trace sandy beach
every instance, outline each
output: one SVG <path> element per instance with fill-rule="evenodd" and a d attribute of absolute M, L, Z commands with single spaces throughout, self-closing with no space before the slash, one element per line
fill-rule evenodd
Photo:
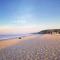
<path fill-rule="evenodd" d="M 43 35 L 35 34 L 37 35 L 33 35 L 26 37 L 25 37 L 21 39 L 16 38 L 11 40 L 0 41 L 0 60 L 59 60 L 60 58 L 60 35 L 54 35 L 56 34 L 51 35 L 47 34 Z"/>
<path fill-rule="evenodd" d="M 17 44 L 19 41 L 19 39 L 10 39 L 6 40 L 0 41 L 0 48 L 4 48 Z"/>

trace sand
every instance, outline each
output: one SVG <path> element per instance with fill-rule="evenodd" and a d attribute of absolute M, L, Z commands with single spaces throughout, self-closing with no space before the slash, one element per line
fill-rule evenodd
<path fill-rule="evenodd" d="M 6 40 L 0 40 L 0 48 L 4 48 L 9 47 L 14 45 L 19 44 L 21 45 L 21 41 L 29 40 L 31 38 L 35 37 L 35 35 L 31 35 L 33 36 L 21 37 L 22 39 L 17 38 L 11 39 L 6 39 L 8 40 L 4 39 Z"/>
<path fill-rule="evenodd" d="M 6 40 L 0 41 L 0 48 L 4 48 L 17 44 L 19 41 L 19 39 L 10 39 Z"/>
<path fill-rule="evenodd" d="M 0 41 L 0 60 L 60 60 L 60 35 L 54 35 L 56 34 L 51 35 L 45 34 L 46 35 L 42 35 L 36 34 L 38 35 L 34 35 L 22 38 L 23 39 L 18 39 L 18 38 L 10 40 Z"/>

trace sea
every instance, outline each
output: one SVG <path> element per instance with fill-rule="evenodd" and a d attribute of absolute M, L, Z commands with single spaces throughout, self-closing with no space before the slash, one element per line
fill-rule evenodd
<path fill-rule="evenodd" d="M 8 39 L 6 40 L 11 39 L 21 37 L 23 37 L 31 35 L 32 34 L 0 34 L 0 42 L 1 40 L 5 40 Z"/>

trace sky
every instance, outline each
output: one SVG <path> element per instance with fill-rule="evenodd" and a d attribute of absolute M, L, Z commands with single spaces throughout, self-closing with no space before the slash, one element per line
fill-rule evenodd
<path fill-rule="evenodd" d="M 56 29 L 60 28 L 60 0 L 0 0 L 0 33 L 25 33 L 36 32 L 42 30 L 47 29 L 58 28 Z"/>

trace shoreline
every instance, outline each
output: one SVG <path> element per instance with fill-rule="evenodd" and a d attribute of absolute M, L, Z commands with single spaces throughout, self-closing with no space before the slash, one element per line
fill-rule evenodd
<path fill-rule="evenodd" d="M 4 48 L 8 47 L 13 46 L 21 42 L 22 41 L 26 40 L 26 38 L 28 38 L 33 35 L 29 35 L 31 36 L 22 36 L 20 40 L 19 37 L 6 39 L 0 40 L 0 48 Z"/>
<path fill-rule="evenodd" d="M 1 40 L 0 43 L 0 48 L 3 48 L 15 45 L 20 41 L 21 41 L 21 39 L 15 38 L 11 39 Z"/>
<path fill-rule="evenodd" d="M 55 41 L 53 40 L 59 41 L 60 39 L 60 35 L 55 35 L 45 34 L 41 35 L 37 34 L 35 35 L 27 36 L 23 37 L 22 36 L 20 40 L 19 37 L 11 39 L 0 40 L 0 48 L 3 48 L 16 45 L 22 44 L 20 45 L 25 44 L 26 44 L 25 41 L 27 42 L 28 41 L 33 41 L 36 40 L 34 41 L 38 40 L 37 41 L 41 40 L 44 41 L 42 40 L 46 41 L 44 40 L 48 41 L 52 41 L 50 40 Z M 29 44 L 28 43 L 28 45 L 29 45 Z"/>

